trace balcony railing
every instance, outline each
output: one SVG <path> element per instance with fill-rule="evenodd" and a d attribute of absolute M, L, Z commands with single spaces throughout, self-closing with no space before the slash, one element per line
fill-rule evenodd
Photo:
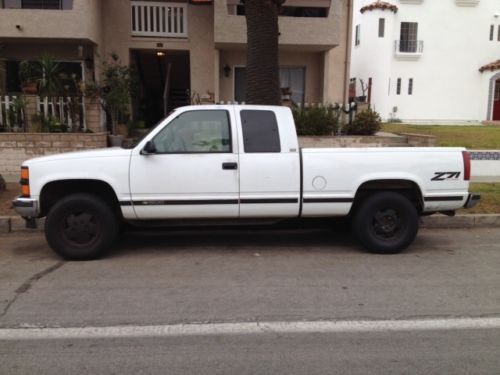
<path fill-rule="evenodd" d="M 395 53 L 404 55 L 405 54 L 412 54 L 419 55 L 423 53 L 424 43 L 422 40 L 399 40 L 395 41 Z"/>
<path fill-rule="evenodd" d="M 132 36 L 185 38 L 188 36 L 187 21 L 187 5 L 180 3 L 171 3 L 139 1 L 131 1 L 132 18 L 131 22 L 132 26 Z"/>

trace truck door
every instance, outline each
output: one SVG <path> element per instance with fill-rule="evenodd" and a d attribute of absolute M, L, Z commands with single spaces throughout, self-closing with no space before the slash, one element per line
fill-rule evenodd
<path fill-rule="evenodd" d="M 233 112 L 223 109 L 203 109 L 183 111 L 173 119 L 153 137 L 154 151 L 146 154 L 139 149 L 133 151 L 130 167 L 130 186 L 132 202 L 136 215 L 140 219 L 203 218 L 237 218 L 239 214 L 239 178 L 238 155 Z"/>
<path fill-rule="evenodd" d="M 293 118 L 289 109 L 285 108 L 264 110 L 260 107 L 236 107 L 236 119 L 240 136 L 239 142 L 240 178 L 240 218 L 265 217 L 272 217 L 281 218 L 298 216 L 300 203 L 300 158 Z"/>

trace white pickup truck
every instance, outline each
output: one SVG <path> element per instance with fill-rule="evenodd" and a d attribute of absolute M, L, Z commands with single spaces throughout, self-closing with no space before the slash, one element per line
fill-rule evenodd
<path fill-rule="evenodd" d="M 35 218 L 46 217 L 45 232 L 48 243 L 61 257 L 78 260 L 100 257 L 111 247 L 122 222 L 137 224 L 188 224 L 202 220 L 213 224 L 274 222 L 291 219 L 325 218 L 347 216 L 351 218 L 354 233 L 364 247 L 375 253 L 398 253 L 411 244 L 417 234 L 420 216 L 440 212 L 451 214 L 458 208 L 475 206 L 481 197 L 468 192 L 471 169 L 468 152 L 461 148 L 306 148 L 300 149 L 291 111 L 285 107 L 222 105 L 184 107 L 177 109 L 134 146 L 129 148 L 116 148 L 68 153 L 37 158 L 24 162 L 21 171 L 22 195 L 14 200 L 13 204 L 19 214 L 32 224 Z"/>

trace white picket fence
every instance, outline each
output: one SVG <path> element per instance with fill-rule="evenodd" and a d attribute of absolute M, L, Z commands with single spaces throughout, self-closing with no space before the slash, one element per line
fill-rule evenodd
<path fill-rule="evenodd" d="M 20 124 L 24 124 L 24 111 L 15 111 L 15 101 L 19 98 L 16 96 L 0 96 L 0 127 L 6 130 L 10 130 Z M 13 117 L 15 123 L 12 123 Z"/>
<path fill-rule="evenodd" d="M 171 3 L 147 1 L 131 1 L 131 21 L 132 28 L 131 32 L 133 36 L 178 37 L 183 38 L 187 38 L 188 34 L 187 25 L 187 4 L 177 3 Z"/>
<path fill-rule="evenodd" d="M 45 118 L 52 117 L 56 118 L 60 123 L 68 126 L 68 131 L 77 130 L 86 130 L 85 111 L 85 106 L 82 98 L 65 97 L 43 98 L 38 97 L 36 103 L 37 113 L 43 115 Z M 8 131 L 22 131 L 26 129 L 26 120 L 25 122 L 26 109 L 16 111 L 16 102 L 19 97 L 15 96 L 0 96 L 0 129 Z M 72 107 L 75 100 L 77 100 L 75 107 Z"/>
<path fill-rule="evenodd" d="M 85 119 L 85 107 L 82 98 L 66 97 L 55 97 L 51 98 L 45 97 L 42 100 L 39 96 L 37 99 L 37 108 L 40 114 L 43 114 L 44 118 L 51 116 L 57 118 L 61 124 L 66 124 L 71 131 L 74 126 L 85 131 L 86 124 Z M 77 100 L 76 107 L 73 114 L 71 108 L 75 100 Z"/>

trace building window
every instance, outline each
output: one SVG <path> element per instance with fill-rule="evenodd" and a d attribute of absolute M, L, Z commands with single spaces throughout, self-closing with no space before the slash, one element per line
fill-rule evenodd
<path fill-rule="evenodd" d="M 413 53 L 417 52 L 418 42 L 418 23 L 410 22 L 401 22 L 400 41 L 400 52 L 404 52 Z"/>
<path fill-rule="evenodd" d="M 0 8 L 13 9 L 36 9 L 59 10 L 71 10 L 73 7 L 73 0 L 0 0 Z"/>
<path fill-rule="evenodd" d="M 360 45 L 360 29 L 361 25 L 357 24 L 359 25 L 356 25 L 355 34 L 355 44 L 356 46 Z"/>
<path fill-rule="evenodd" d="M 384 38 L 385 34 L 385 18 L 381 18 L 379 19 L 378 34 L 379 38 Z"/>
<path fill-rule="evenodd" d="M 62 9 L 62 1 L 60 0 L 22 0 L 22 8 L 25 9 Z"/>
<path fill-rule="evenodd" d="M 413 78 L 411 78 L 409 79 L 408 88 L 408 95 L 413 95 Z"/>
<path fill-rule="evenodd" d="M 492 41 L 494 40 L 494 33 L 495 25 L 490 25 L 490 34 L 489 38 L 491 42 Z"/>
<path fill-rule="evenodd" d="M 328 18 L 328 8 L 324 7 L 307 7 L 287 6 L 285 5 L 280 7 L 279 16 L 288 17 L 296 17 L 319 18 Z M 236 5 L 236 15 L 244 16 L 246 12 L 244 5 Z"/>
<path fill-rule="evenodd" d="M 82 62 L 76 61 L 72 62 L 68 61 L 57 61 L 61 75 L 61 85 L 66 88 L 67 87 L 71 95 L 75 95 L 77 88 L 74 83 L 73 76 L 77 82 L 81 81 L 83 77 L 84 67 Z M 20 61 L 14 60 L 7 60 L 5 63 L 5 81 L 7 93 L 15 94 L 21 92 L 21 83 L 19 77 L 19 71 Z M 30 61 L 33 63 L 36 61 Z M 0 87 L 2 84 L 0 81 Z"/>
<path fill-rule="evenodd" d="M 295 103 L 303 104 L 305 99 L 305 67 L 282 67 L 279 69 L 280 83 L 280 87 L 283 95 L 289 95 L 290 99 Z"/>
<path fill-rule="evenodd" d="M 398 78 L 397 81 L 396 93 L 397 95 L 401 95 L 402 79 L 400 78 Z"/>
<path fill-rule="evenodd" d="M 280 67 L 279 71 L 280 81 L 280 85 L 282 92 L 287 92 L 287 94 L 294 103 L 303 104 L 305 99 L 305 79 L 306 69 L 303 67 Z M 242 103 L 246 101 L 246 67 L 235 67 L 234 74 L 234 100 L 239 103 Z"/>

